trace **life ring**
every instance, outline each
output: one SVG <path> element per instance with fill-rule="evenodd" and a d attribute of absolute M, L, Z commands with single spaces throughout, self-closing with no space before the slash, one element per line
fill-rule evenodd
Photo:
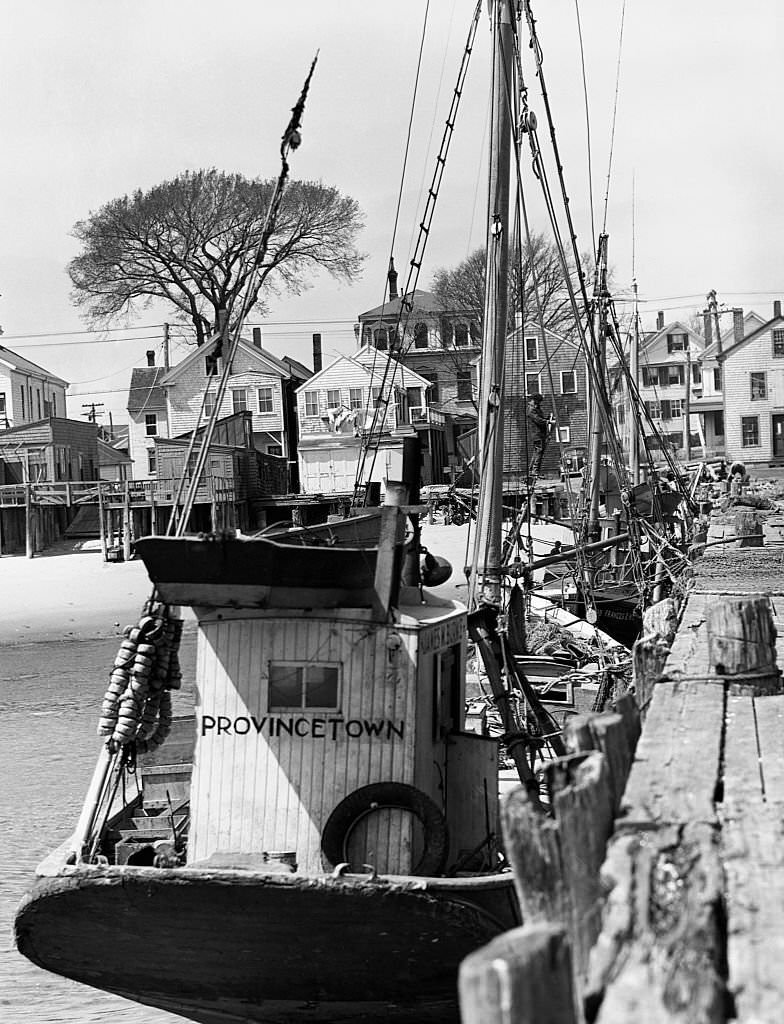
<path fill-rule="evenodd" d="M 394 808 L 407 810 L 414 814 L 421 823 L 424 833 L 424 851 L 411 873 L 415 875 L 436 876 L 442 872 L 448 855 L 448 830 L 445 817 L 434 801 L 423 792 L 408 784 L 391 782 L 382 782 L 364 786 L 351 793 L 336 806 L 328 818 L 323 830 L 321 840 L 322 861 L 325 870 L 332 871 L 337 864 L 347 861 L 346 849 L 349 836 L 362 818 L 381 808 Z"/>

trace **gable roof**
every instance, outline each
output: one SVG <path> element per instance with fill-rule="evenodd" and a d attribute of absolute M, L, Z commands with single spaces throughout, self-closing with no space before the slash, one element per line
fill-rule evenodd
<path fill-rule="evenodd" d="M 398 371 L 398 367 L 402 371 L 404 386 L 418 385 L 424 387 L 429 386 L 431 382 L 412 369 L 370 347 L 366 346 L 353 355 L 340 355 L 321 370 L 311 375 L 309 379 L 295 389 L 295 393 L 305 390 L 310 390 L 319 385 L 320 379 L 342 361 L 362 368 L 370 380 L 382 384 L 384 377 L 384 370 L 386 363 L 392 362 L 396 363 L 395 375 Z"/>
<path fill-rule="evenodd" d="M 703 337 L 687 325 L 680 321 L 676 320 L 655 331 L 645 332 L 642 339 L 642 348 L 647 350 L 669 334 L 676 333 L 687 333 L 689 338 L 697 341 L 700 349 L 704 348 L 704 341 Z"/>
<path fill-rule="evenodd" d="M 130 414 L 138 414 L 147 409 L 152 410 L 165 409 L 165 398 L 161 382 L 166 373 L 164 367 L 143 367 L 132 369 L 127 409 Z"/>
<path fill-rule="evenodd" d="M 771 329 L 776 325 L 784 325 L 784 316 L 777 316 L 764 323 L 740 340 L 731 345 L 724 350 L 720 358 L 721 363 L 725 361 L 727 357 L 735 353 L 749 342 Z"/>
<path fill-rule="evenodd" d="M 743 319 L 744 331 L 744 339 L 748 333 L 750 334 L 766 323 L 760 315 L 754 311 L 750 311 L 745 314 Z M 735 344 L 734 331 L 734 327 L 730 327 L 721 334 L 722 350 L 731 347 Z M 707 345 L 702 354 L 703 360 L 715 357 L 717 353 L 718 342 L 715 338 L 708 347 Z"/>
<path fill-rule="evenodd" d="M 0 345 L 0 363 L 3 363 L 13 370 L 24 373 L 29 373 L 38 376 L 43 376 L 47 378 L 51 381 L 67 388 L 69 383 L 15 352 L 9 349 L 4 346 Z"/>
<path fill-rule="evenodd" d="M 133 462 L 129 455 L 115 446 L 106 442 L 102 438 L 98 437 L 97 441 L 98 449 L 98 462 L 99 466 L 117 465 L 129 464 Z"/>
<path fill-rule="evenodd" d="M 291 376 L 302 380 L 307 380 L 313 375 L 314 371 L 310 369 L 292 357 L 288 356 L 283 356 L 281 361 L 288 369 Z"/>
<path fill-rule="evenodd" d="M 287 378 L 291 376 L 291 372 L 284 362 L 263 349 L 244 338 L 240 338 L 237 350 L 252 356 L 260 363 L 260 372 Z M 216 333 L 202 345 L 197 347 L 182 360 L 166 372 L 160 383 L 164 385 L 174 384 L 178 378 L 197 361 L 213 353 L 220 343 L 222 337 Z"/>

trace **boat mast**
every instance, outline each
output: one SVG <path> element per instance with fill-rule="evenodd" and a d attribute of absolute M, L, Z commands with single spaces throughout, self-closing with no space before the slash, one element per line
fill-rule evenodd
<path fill-rule="evenodd" d="M 600 540 L 601 530 L 599 518 L 601 480 L 601 458 L 604 439 L 604 394 L 607 322 L 607 299 L 609 295 L 607 288 L 607 233 L 602 233 L 599 237 L 594 295 L 594 307 L 598 322 L 596 332 L 596 347 L 592 354 L 595 360 L 594 386 L 591 391 L 590 412 L 591 433 L 590 438 L 590 500 L 588 528 L 588 541 Z"/>
<path fill-rule="evenodd" d="M 511 0 L 491 0 L 490 9 L 493 33 L 493 86 L 492 90 L 485 289 L 480 377 L 479 458 L 480 478 L 474 565 L 476 575 L 472 589 L 476 603 L 500 604 L 501 596 L 503 459 L 504 361 L 508 298 L 508 228 L 512 118 L 513 13 Z"/>
<path fill-rule="evenodd" d="M 630 406 L 630 422 L 629 426 L 630 434 L 630 461 L 631 483 L 636 486 L 640 482 L 639 435 L 637 412 L 635 405 L 639 392 L 639 323 L 638 300 L 638 287 L 636 277 L 632 281 L 634 319 L 633 334 L 630 357 L 630 376 L 633 387 L 631 391 L 632 399 Z"/>

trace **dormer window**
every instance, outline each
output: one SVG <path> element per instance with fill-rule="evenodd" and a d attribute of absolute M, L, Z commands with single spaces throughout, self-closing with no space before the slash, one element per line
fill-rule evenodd
<path fill-rule="evenodd" d="M 386 329 L 382 328 L 374 330 L 374 345 L 377 350 L 385 351 L 388 346 L 388 338 Z"/>
<path fill-rule="evenodd" d="M 667 350 L 669 354 L 677 351 L 686 351 L 688 348 L 688 335 L 684 333 L 680 333 L 676 334 L 667 334 Z"/>
<path fill-rule="evenodd" d="M 429 338 L 429 333 L 427 325 L 425 322 L 420 322 L 415 325 L 414 334 L 414 347 L 417 348 L 424 349 L 428 348 Z"/>

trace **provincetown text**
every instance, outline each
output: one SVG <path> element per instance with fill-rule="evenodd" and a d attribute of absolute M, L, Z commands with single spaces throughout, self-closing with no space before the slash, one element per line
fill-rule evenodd
<path fill-rule="evenodd" d="M 393 737 L 404 738 L 405 721 L 354 719 L 316 717 L 240 716 L 233 718 L 221 715 L 214 716 L 205 714 L 201 716 L 200 733 L 202 737 L 210 733 L 217 735 L 264 735 L 269 737 L 292 736 L 303 738 L 324 739 L 336 741 L 340 737 L 359 738 L 365 736 L 388 740 Z"/>

